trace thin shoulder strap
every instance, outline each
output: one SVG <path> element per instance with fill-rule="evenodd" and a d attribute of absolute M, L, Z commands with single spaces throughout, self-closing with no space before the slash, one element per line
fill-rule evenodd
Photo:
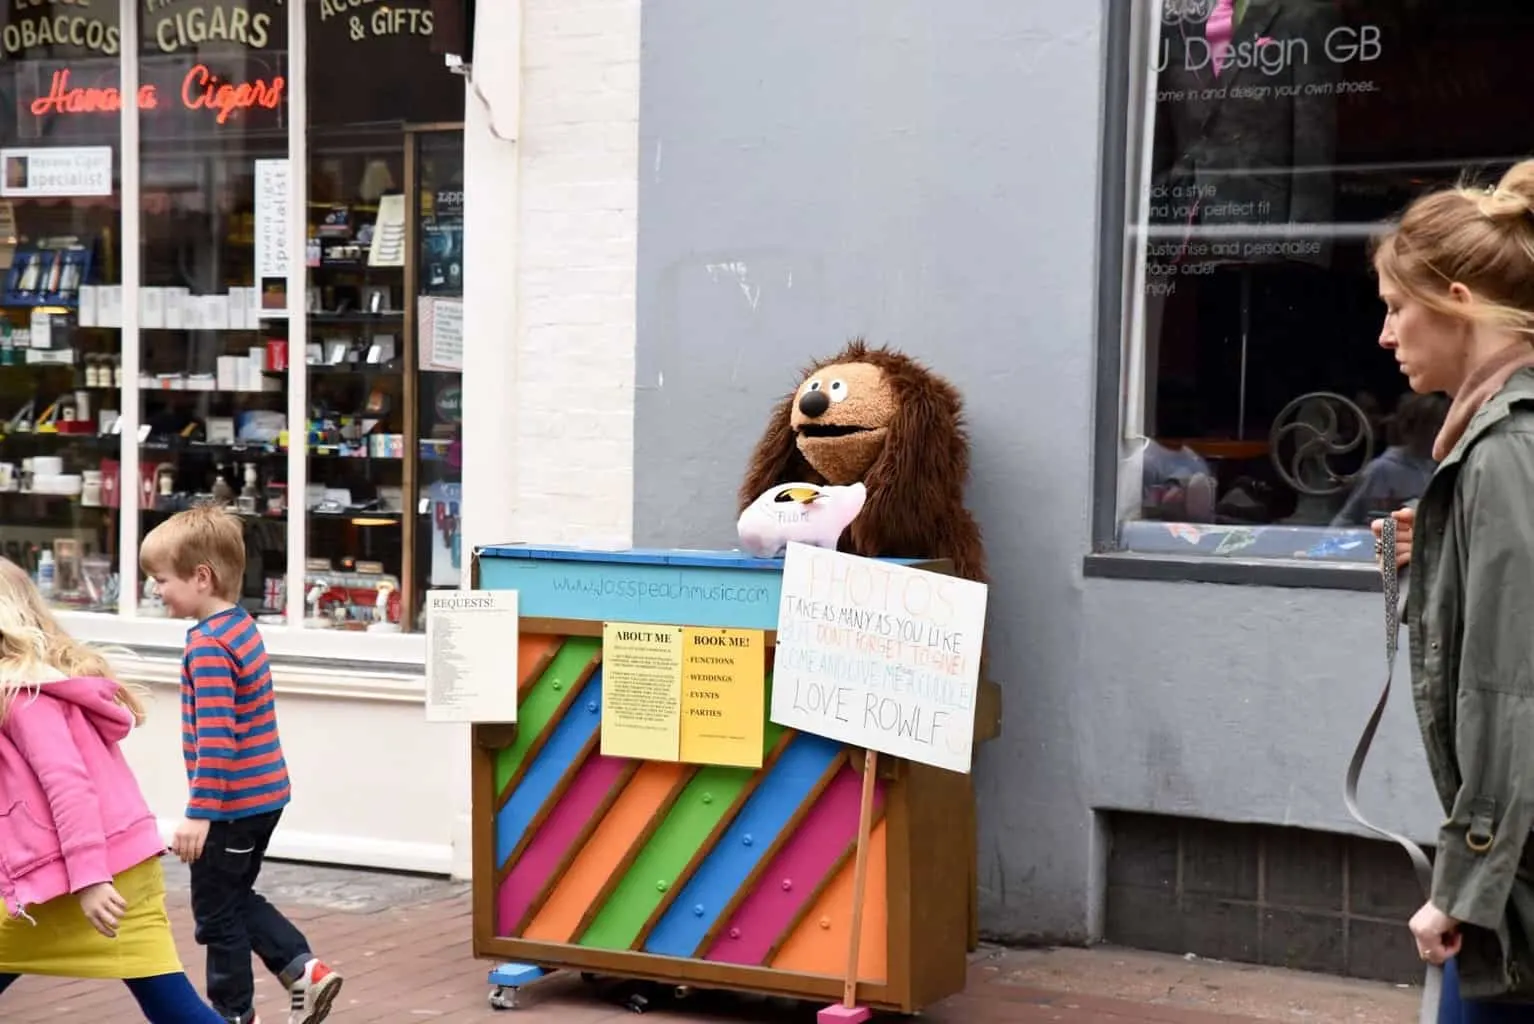
<path fill-rule="evenodd" d="M 1409 838 L 1374 824 L 1365 817 L 1357 802 L 1357 789 L 1362 770 L 1390 696 L 1397 658 L 1402 615 L 1401 580 L 1396 561 L 1397 524 L 1393 518 L 1387 516 L 1382 523 L 1380 558 L 1385 606 L 1386 644 L 1386 679 L 1382 692 L 1359 740 L 1347 769 L 1344 798 L 1348 812 L 1356 822 L 1373 832 L 1400 845 L 1410 858 L 1425 899 L 1431 896 L 1432 866 L 1423 850 Z M 1437 1024 L 1441 986 L 1441 968 L 1430 964 L 1426 972 L 1419 1024 Z"/>

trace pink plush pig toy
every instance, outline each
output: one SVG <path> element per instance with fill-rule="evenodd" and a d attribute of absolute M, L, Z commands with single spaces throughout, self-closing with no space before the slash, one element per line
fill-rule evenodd
<path fill-rule="evenodd" d="M 757 557 L 772 558 L 781 554 L 791 541 L 834 550 L 843 532 L 862 510 L 867 494 L 865 485 L 861 481 L 843 487 L 799 482 L 792 482 L 771 487 L 743 511 L 737 523 L 738 536 L 743 550 Z"/>

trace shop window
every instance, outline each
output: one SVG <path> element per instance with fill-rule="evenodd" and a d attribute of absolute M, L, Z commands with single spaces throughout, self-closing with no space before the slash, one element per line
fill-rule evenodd
<path fill-rule="evenodd" d="M 419 632 L 425 589 L 457 585 L 461 335 L 463 79 L 449 70 L 434 36 L 437 4 L 424 0 L 375 5 L 271 0 L 96 0 L 61 13 L 52 5 L 9 5 L 0 17 L 0 282 L 0 552 L 29 567 L 61 610 L 117 613 L 140 621 L 133 631 L 81 627 L 94 638 L 136 640 L 145 628 L 161 641 L 180 631 L 150 626 L 165 611 L 136 563 L 141 537 L 175 511 L 206 500 L 231 504 L 246 523 L 247 567 L 240 599 L 268 628 L 272 649 L 320 654 L 326 647 L 280 640 L 281 631 Z"/>
<path fill-rule="evenodd" d="M 421 630 L 425 589 L 458 586 L 462 343 L 463 83 L 433 50 L 438 11 L 423 2 L 372 9 L 315 4 L 309 22 L 308 216 L 307 223 L 307 342 L 293 364 L 307 376 L 308 484 L 303 500 L 307 537 L 301 620 L 307 628 L 395 632 Z"/>
<path fill-rule="evenodd" d="M 140 275 L 137 314 L 139 359 L 125 370 L 134 374 L 138 396 L 137 474 L 119 487 L 138 508 L 138 540 L 177 511 L 207 500 L 232 503 L 243 515 L 247 560 L 241 603 L 269 623 L 282 621 L 288 542 L 286 519 L 289 376 L 284 365 L 291 330 L 283 300 L 289 241 L 281 213 L 288 208 L 288 113 L 292 80 L 287 14 L 280 4 L 249 3 L 239 31 L 230 31 L 229 12 L 218 6 L 141 5 L 136 67 L 141 91 L 152 91 L 154 102 L 139 104 Z M 165 615 L 153 579 L 137 574 L 138 615 L 149 618 Z M 222 12 L 224 31 L 211 32 L 213 10 Z"/>
<path fill-rule="evenodd" d="M 1369 239 L 1415 196 L 1471 172 L 1493 177 L 1528 152 L 1530 113 L 1522 99 L 1534 84 L 1534 66 L 1520 56 L 1534 38 L 1534 7 L 1511 0 L 1471 4 L 1434 0 L 1163 0 L 1147 6 L 1134 110 L 1151 114 L 1148 123 L 1131 124 L 1125 408 L 1122 417 L 1119 546 L 1145 553 L 1371 562 L 1367 522 L 1419 496 L 1432 470 L 1431 443 L 1448 405 L 1444 397 L 1413 398 L 1389 353 L 1376 345 L 1383 315 L 1369 261 Z"/>
<path fill-rule="evenodd" d="M 31 571 L 44 592 L 61 607 L 109 613 L 117 610 L 121 531 L 116 456 L 120 444 L 121 378 L 125 370 L 121 316 L 123 262 L 121 149 L 116 116 L 109 111 L 120 85 L 119 41 L 115 18 L 30 16 L 7 7 L 0 30 L 0 206 L 0 526 L 0 553 Z M 58 21 L 63 33 L 47 33 Z"/>

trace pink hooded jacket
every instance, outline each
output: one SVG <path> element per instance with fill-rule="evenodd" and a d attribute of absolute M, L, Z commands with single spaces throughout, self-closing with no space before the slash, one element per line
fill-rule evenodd
<path fill-rule="evenodd" d="M 114 700 L 119 684 L 102 678 L 74 678 L 41 684 L 37 691 L 16 693 L 0 726 L 0 894 L 11 917 L 23 916 L 28 905 L 40 904 L 111 879 L 120 872 L 162 854 L 165 849 L 154 818 L 118 745 L 134 727 L 131 713 Z"/>

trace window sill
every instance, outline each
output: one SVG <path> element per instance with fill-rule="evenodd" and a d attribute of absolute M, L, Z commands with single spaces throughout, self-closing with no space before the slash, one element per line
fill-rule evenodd
<path fill-rule="evenodd" d="M 377 633 L 307 629 L 263 625 L 260 629 L 273 662 L 311 662 L 334 666 L 340 661 L 360 672 L 421 674 L 425 663 L 425 634 Z M 93 644 L 123 646 L 148 655 L 164 656 L 172 651 L 178 662 L 190 622 L 161 618 L 137 618 L 101 613 L 63 611 L 54 613 L 62 626 L 74 637 Z"/>
<path fill-rule="evenodd" d="M 1086 555 L 1083 572 L 1087 577 L 1366 591 L 1379 592 L 1381 584 L 1373 553 L 1373 539 L 1368 529 L 1281 525 L 1242 526 L 1138 520 L 1120 525 L 1118 550 Z"/>
<path fill-rule="evenodd" d="M 1372 562 L 1324 561 L 1300 558 L 1240 558 L 1229 556 L 1202 556 L 1122 551 L 1086 555 L 1083 566 L 1084 576 L 1091 578 L 1169 582 L 1189 582 L 1256 586 L 1380 592 L 1382 578 Z"/>
<path fill-rule="evenodd" d="M 1243 561 L 1291 561 L 1303 564 L 1352 565 L 1373 566 L 1373 539 L 1367 528 L 1278 525 L 1239 526 L 1147 520 L 1123 522 L 1119 531 L 1119 549 L 1147 555 L 1225 560 L 1238 556 Z"/>
<path fill-rule="evenodd" d="M 273 686 L 279 695 L 297 695 L 392 703 L 425 704 L 425 680 L 420 674 L 401 670 L 391 672 L 377 667 L 372 668 L 283 662 L 274 659 L 271 667 Z M 161 651 L 133 650 L 131 654 L 113 657 L 113 667 L 126 681 L 153 687 L 180 687 L 181 659 Z"/>

